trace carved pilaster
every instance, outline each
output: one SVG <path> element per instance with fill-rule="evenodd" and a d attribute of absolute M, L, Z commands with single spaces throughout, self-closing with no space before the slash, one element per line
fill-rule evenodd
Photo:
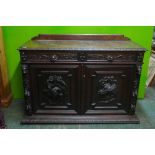
<path fill-rule="evenodd" d="M 27 114 L 30 115 L 32 114 L 32 110 L 31 99 L 30 87 L 28 73 L 29 73 L 28 69 L 28 65 L 24 64 L 22 66 L 23 74 L 24 88 L 25 102 L 26 102 L 25 105 L 25 109 Z"/>
<path fill-rule="evenodd" d="M 136 67 L 136 77 L 134 81 L 133 82 L 133 86 L 132 95 L 133 99 L 131 105 L 130 109 L 131 107 L 131 113 L 134 114 L 135 112 L 136 105 L 137 99 L 138 90 L 140 77 L 142 66 L 141 64 L 137 64 Z"/>

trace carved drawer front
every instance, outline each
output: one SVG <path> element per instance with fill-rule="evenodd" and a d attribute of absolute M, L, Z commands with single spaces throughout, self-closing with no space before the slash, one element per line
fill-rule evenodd
<path fill-rule="evenodd" d="M 21 53 L 21 61 L 25 63 L 43 63 L 41 62 L 49 63 L 53 62 L 66 61 L 77 61 L 77 53 L 73 52 L 66 51 L 68 52 L 62 51 L 32 51 L 34 52 L 30 51 L 24 51 L 22 52 Z"/>
<path fill-rule="evenodd" d="M 87 60 L 90 61 L 96 61 L 111 62 L 138 62 L 136 61 L 141 62 L 143 61 L 143 53 L 129 52 L 131 53 L 125 52 L 118 52 L 114 51 L 116 52 L 89 52 L 87 56 Z"/>
<path fill-rule="evenodd" d="M 30 72 L 32 80 L 31 83 L 32 90 L 33 96 L 33 112 L 39 114 L 78 114 L 79 112 L 79 91 L 78 93 L 79 87 L 79 66 L 77 65 L 31 65 L 30 68 Z"/>
<path fill-rule="evenodd" d="M 84 70 L 85 78 L 84 82 L 85 84 L 84 92 L 86 97 L 83 100 L 84 108 L 83 113 L 89 114 L 98 113 L 110 113 L 123 114 L 127 113 L 130 105 L 130 101 L 132 86 L 133 85 L 131 76 L 134 74 L 133 70 L 133 66 L 127 65 L 119 66 L 121 65 L 86 65 Z"/>

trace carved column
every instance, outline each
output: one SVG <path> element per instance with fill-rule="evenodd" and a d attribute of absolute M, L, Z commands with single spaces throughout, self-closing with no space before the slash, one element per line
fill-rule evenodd
<path fill-rule="evenodd" d="M 7 70 L 7 66 L 5 53 L 4 49 L 3 40 L 2 28 L 0 26 L 0 96 L 1 102 L 0 102 L 2 106 L 7 106 L 11 103 L 12 97 L 9 80 Z"/>
<path fill-rule="evenodd" d="M 29 76 L 28 65 L 26 64 L 22 64 L 23 77 L 24 83 L 24 88 L 25 102 L 25 110 L 27 115 L 32 115 L 32 111 L 31 98 L 30 87 L 29 80 Z"/>
<path fill-rule="evenodd" d="M 133 82 L 133 87 L 132 94 L 133 98 L 130 109 L 131 109 L 131 114 L 134 114 L 135 112 L 136 105 L 138 92 L 140 77 L 142 68 L 143 54 L 144 53 L 140 53 L 137 57 L 136 72 L 136 77 L 134 81 Z"/>

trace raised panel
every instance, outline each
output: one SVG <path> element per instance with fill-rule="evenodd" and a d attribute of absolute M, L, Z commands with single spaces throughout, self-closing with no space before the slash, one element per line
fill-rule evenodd
<path fill-rule="evenodd" d="M 31 65 L 31 75 L 32 79 L 31 83 L 32 87 L 32 92 L 34 97 L 33 100 L 33 110 L 35 113 L 42 114 L 75 114 L 80 113 L 79 108 L 79 97 L 79 92 L 78 92 L 80 84 L 79 75 L 80 67 L 77 65 L 70 65 L 72 66 L 66 65 Z"/>
<path fill-rule="evenodd" d="M 85 80 L 85 92 L 86 96 L 83 100 L 84 107 L 83 109 L 83 113 L 91 114 L 98 113 L 107 113 L 107 110 L 109 110 L 109 113 L 127 113 L 130 103 L 131 92 L 133 83 L 132 84 L 133 67 L 132 65 L 126 65 L 122 66 L 118 65 L 86 65 L 85 68 L 85 74 L 86 76 L 84 82 Z"/>

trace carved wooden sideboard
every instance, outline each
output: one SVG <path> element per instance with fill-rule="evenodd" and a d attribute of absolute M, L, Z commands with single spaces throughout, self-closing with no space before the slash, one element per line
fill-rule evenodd
<path fill-rule="evenodd" d="M 138 45 L 122 35 L 40 35 L 33 38 L 29 41 L 19 48 L 20 52 L 23 72 L 23 77 L 25 92 L 25 108 L 26 114 L 21 123 L 140 123 L 135 113 L 139 82 L 144 53 L 146 49 Z"/>

